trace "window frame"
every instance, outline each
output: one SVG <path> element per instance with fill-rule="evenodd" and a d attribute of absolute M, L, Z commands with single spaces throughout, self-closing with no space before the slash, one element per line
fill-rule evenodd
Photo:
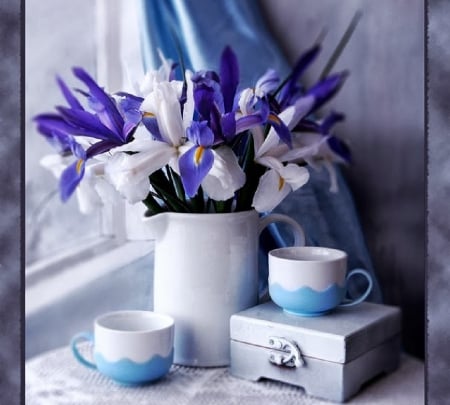
<path fill-rule="evenodd" d="M 155 245 L 146 234 L 144 225 L 139 223 L 145 207 L 132 206 L 122 200 L 101 208 L 100 216 L 100 227 L 98 236 L 81 241 L 77 247 L 70 248 L 46 258 L 39 259 L 25 267 L 25 283 L 26 297 L 25 314 L 28 316 L 96 278 L 118 269 L 152 252 Z M 138 2 L 125 4 L 123 0 L 96 0 L 96 51 L 97 79 L 108 91 L 113 92 L 121 89 L 127 74 L 123 61 L 125 57 L 142 58 L 138 24 L 130 24 L 130 18 L 139 21 L 138 10 Z M 135 47 L 129 47 L 133 42 Z"/>

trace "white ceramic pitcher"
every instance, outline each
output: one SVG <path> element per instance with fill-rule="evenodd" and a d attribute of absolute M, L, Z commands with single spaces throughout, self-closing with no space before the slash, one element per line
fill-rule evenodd
<path fill-rule="evenodd" d="M 171 315 L 175 320 L 174 363 L 191 366 L 223 366 L 229 364 L 229 321 L 230 315 L 258 304 L 258 241 L 260 232 L 271 222 L 283 222 L 291 226 L 294 236 L 294 245 L 304 245 L 305 237 L 301 226 L 291 218 L 281 214 L 270 214 L 260 219 L 256 210 L 235 213 L 219 214 L 206 214 L 164 213 L 144 219 L 151 235 L 155 240 L 154 297 L 154 311 Z"/>

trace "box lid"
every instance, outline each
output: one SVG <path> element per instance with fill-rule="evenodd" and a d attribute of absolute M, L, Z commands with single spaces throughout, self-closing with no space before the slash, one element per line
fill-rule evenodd
<path fill-rule="evenodd" d="M 377 346 L 396 334 L 400 333 L 401 325 L 401 310 L 396 307 L 365 302 L 353 307 L 339 308 L 324 316 L 306 318 L 286 313 L 279 307 L 270 301 L 232 315 L 230 322 L 230 339 L 240 342 L 268 348 L 271 337 L 281 337 L 295 341 L 301 350 L 302 355 L 337 363 L 347 363 L 369 350 Z"/>

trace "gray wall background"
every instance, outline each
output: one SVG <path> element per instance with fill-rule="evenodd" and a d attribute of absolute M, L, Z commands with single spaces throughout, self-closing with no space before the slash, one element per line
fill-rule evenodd
<path fill-rule="evenodd" d="M 424 2 L 420 0 L 323 0 L 319 1 L 299 0 L 261 0 L 268 22 L 292 64 L 300 54 L 315 41 L 322 29 L 327 30 L 322 53 L 306 77 L 306 81 L 315 81 L 357 10 L 361 10 L 363 15 L 349 43 L 333 71 L 350 69 L 350 76 L 339 94 L 327 108 L 345 112 L 347 120 L 335 128 L 336 132 L 350 143 L 355 164 L 344 172 L 353 191 L 369 251 L 381 284 L 385 303 L 402 307 L 404 348 L 413 355 L 424 356 L 424 323 L 425 313 L 424 298 L 425 266 L 425 165 L 424 82 Z"/>

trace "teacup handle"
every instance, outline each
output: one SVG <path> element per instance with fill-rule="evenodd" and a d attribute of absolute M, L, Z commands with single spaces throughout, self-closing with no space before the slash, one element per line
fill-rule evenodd
<path fill-rule="evenodd" d="M 74 336 L 71 341 L 71 348 L 75 358 L 83 365 L 89 368 L 96 369 L 97 369 L 97 365 L 93 363 L 84 358 L 78 350 L 77 345 L 79 341 L 86 340 L 92 343 L 94 342 L 94 337 L 92 333 L 90 332 L 81 332 Z"/>
<path fill-rule="evenodd" d="M 259 219 L 259 234 L 266 227 L 270 224 L 276 222 L 282 222 L 287 224 L 291 226 L 293 232 L 294 238 L 294 246 L 305 246 L 305 233 L 302 227 L 293 219 L 283 214 L 271 213 Z"/>
<path fill-rule="evenodd" d="M 368 281 L 369 284 L 366 290 L 361 296 L 356 299 L 352 301 L 339 304 L 339 307 L 347 307 L 356 305 L 362 302 L 367 298 L 371 291 L 373 286 L 373 283 L 372 278 L 369 272 L 363 269 L 355 269 L 351 271 L 350 271 L 346 278 L 346 287 L 348 284 L 348 282 L 351 277 L 357 274 L 364 275 Z"/>

